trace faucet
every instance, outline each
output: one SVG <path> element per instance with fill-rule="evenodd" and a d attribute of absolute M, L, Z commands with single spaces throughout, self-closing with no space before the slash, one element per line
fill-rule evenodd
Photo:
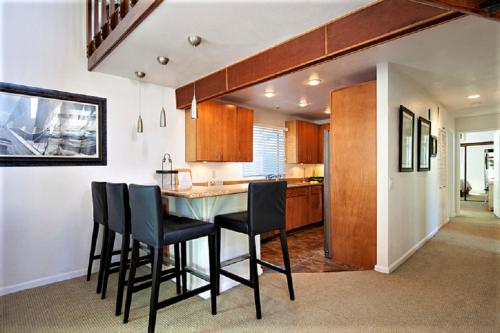
<path fill-rule="evenodd" d="M 172 156 L 168 153 L 165 153 L 162 159 L 162 166 L 161 170 L 164 171 L 164 163 L 168 161 L 170 165 L 170 170 L 171 172 L 173 167 L 173 163 L 171 157 Z M 174 174 L 170 173 L 170 179 L 171 177 L 170 185 L 174 184 L 173 183 L 173 175 Z M 163 175 L 162 173 L 162 189 L 163 187 Z M 167 158 L 168 155 L 168 160 Z"/>

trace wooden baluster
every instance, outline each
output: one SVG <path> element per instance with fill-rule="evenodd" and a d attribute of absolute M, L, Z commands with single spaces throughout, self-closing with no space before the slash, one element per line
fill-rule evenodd
<path fill-rule="evenodd" d="M 107 9 L 107 1 L 105 0 L 101 0 L 101 31 L 102 39 L 104 40 L 109 34 L 110 29 L 109 28 L 109 13 L 110 9 Z M 111 7 L 111 2 L 112 0 L 110 1 L 110 5 Z"/>
<path fill-rule="evenodd" d="M 120 15 L 122 19 L 126 16 L 128 12 L 130 7 L 129 0 L 122 0 L 120 6 Z"/>
<path fill-rule="evenodd" d="M 92 2 L 91 0 L 87 0 L 87 9 L 86 13 L 87 17 L 87 40 L 86 38 L 87 46 L 87 54 L 88 58 L 94 51 L 93 47 L 92 28 Z"/>
<path fill-rule="evenodd" d="M 120 12 L 116 11 L 116 5 L 115 0 L 111 0 L 110 7 L 110 11 L 109 20 L 110 30 L 112 30 L 117 26 L 119 17 L 119 13 Z"/>
<path fill-rule="evenodd" d="M 99 17 L 99 0 L 94 0 L 94 40 L 95 48 L 96 48 L 100 45 L 101 41 L 101 35 Z"/>

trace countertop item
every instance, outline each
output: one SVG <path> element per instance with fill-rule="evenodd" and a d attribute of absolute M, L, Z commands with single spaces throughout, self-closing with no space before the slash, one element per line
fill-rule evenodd
<path fill-rule="evenodd" d="M 182 188 L 178 186 L 171 186 L 169 185 L 162 188 L 161 191 L 162 195 L 169 196 L 184 198 L 189 199 L 193 199 L 211 197 L 235 194 L 244 193 L 248 192 L 248 183 L 244 184 L 240 184 L 216 186 L 193 186 L 189 188 Z M 288 183 L 288 188 L 304 187 L 309 186 L 322 186 L 322 184 L 313 182 L 298 182 L 294 183 Z"/>

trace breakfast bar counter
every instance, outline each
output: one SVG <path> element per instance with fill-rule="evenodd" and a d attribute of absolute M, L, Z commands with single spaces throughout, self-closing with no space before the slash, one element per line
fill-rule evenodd
<path fill-rule="evenodd" d="M 243 211 L 247 210 L 247 201 L 248 183 L 238 184 L 212 186 L 193 186 L 186 188 L 175 186 L 166 186 L 161 189 L 162 196 L 167 200 L 169 213 L 180 216 L 188 217 L 213 223 L 215 215 Z M 248 254 L 248 236 L 224 229 L 221 234 L 221 261 L 223 261 Z M 207 276 L 209 271 L 208 260 L 208 249 L 206 239 L 198 239 L 187 243 L 187 263 L 190 268 L 203 275 Z M 249 265 L 247 260 L 230 266 L 228 270 L 245 278 L 249 278 Z M 200 286 L 206 282 L 194 276 L 188 276 L 188 288 L 192 289 Z M 221 293 L 239 283 L 221 276 Z M 288 188 L 311 186 L 323 186 L 319 183 L 303 182 L 288 182 Z M 257 257 L 260 257 L 260 236 L 256 236 L 256 245 Z M 208 292 L 200 296 L 209 298 Z M 262 272 L 259 266 L 259 274 Z"/>

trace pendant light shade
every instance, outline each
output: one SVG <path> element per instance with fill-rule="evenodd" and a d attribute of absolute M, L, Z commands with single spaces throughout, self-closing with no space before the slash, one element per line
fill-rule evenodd
<path fill-rule="evenodd" d="M 162 107 L 160 115 L 160 127 L 166 127 L 166 113 L 164 107 Z"/>
<path fill-rule="evenodd" d="M 194 92 L 191 106 L 191 118 L 193 119 L 197 119 L 197 103 L 195 94 Z"/>
<path fill-rule="evenodd" d="M 137 123 L 137 133 L 143 133 L 143 121 L 141 115 L 139 115 Z"/>

